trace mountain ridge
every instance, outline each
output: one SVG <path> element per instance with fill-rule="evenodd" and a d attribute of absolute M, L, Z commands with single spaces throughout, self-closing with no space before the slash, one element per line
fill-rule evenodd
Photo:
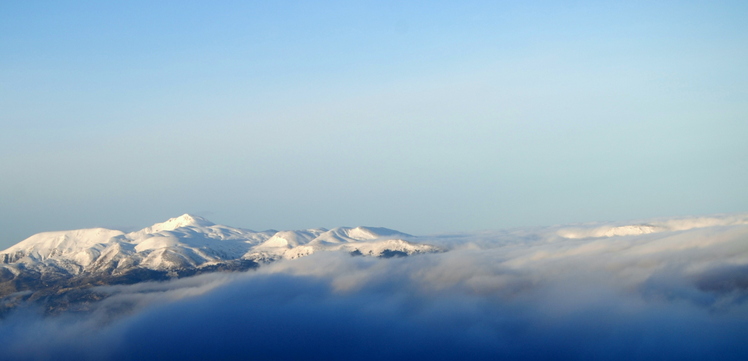
<path fill-rule="evenodd" d="M 376 227 L 339 227 L 328 230 L 323 228 L 289 231 L 255 231 L 216 224 L 199 216 L 185 214 L 133 232 L 96 228 L 38 233 L 0 252 L 0 297 L 19 295 L 23 298 L 46 297 L 59 297 L 61 292 L 78 291 L 97 285 L 129 283 L 177 278 L 218 271 L 244 271 L 258 267 L 262 264 L 285 259 L 289 260 L 310 255 L 317 252 L 340 251 L 355 255 L 371 256 L 385 258 L 443 251 L 435 246 L 409 242 L 415 237 L 391 229 Z"/>

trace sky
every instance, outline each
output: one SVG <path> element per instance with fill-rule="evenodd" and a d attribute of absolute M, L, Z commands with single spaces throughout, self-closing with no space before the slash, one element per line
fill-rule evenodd
<path fill-rule="evenodd" d="M 414 2 L 364 1 L 327 2 L 159 1 L 99 2 L 91 1 L 0 2 L 0 247 L 5 248 L 39 231 L 100 227 L 134 230 L 189 212 L 219 223 L 257 230 L 367 225 L 387 227 L 414 234 L 669 216 L 745 212 L 748 201 L 748 66 L 748 5 L 738 1 L 686 2 L 510 1 Z"/>

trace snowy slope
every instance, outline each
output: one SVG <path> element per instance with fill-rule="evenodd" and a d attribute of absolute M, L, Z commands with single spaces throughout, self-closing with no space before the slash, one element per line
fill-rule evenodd
<path fill-rule="evenodd" d="M 356 254 L 387 257 L 439 251 L 436 247 L 404 241 L 409 235 L 384 228 L 367 227 L 324 229 L 312 229 L 297 231 L 272 231 L 258 232 L 215 224 L 201 217 L 186 214 L 130 233 L 100 228 L 41 233 L 30 237 L 0 253 L 0 260 L 7 271 L 16 274 L 31 270 L 43 274 L 55 273 L 65 275 L 93 274 L 97 273 L 120 274 L 136 268 L 164 271 L 195 268 L 233 261 L 244 261 L 264 262 L 282 259 L 293 259 L 321 251 L 344 251 Z"/>

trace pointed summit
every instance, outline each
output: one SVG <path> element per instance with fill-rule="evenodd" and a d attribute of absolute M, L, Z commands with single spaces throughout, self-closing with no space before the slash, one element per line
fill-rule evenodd
<path fill-rule="evenodd" d="M 209 227 L 215 225 L 214 223 L 202 217 L 188 214 L 184 214 L 178 217 L 172 218 L 164 222 L 155 224 L 140 231 L 144 233 L 155 233 L 163 231 L 169 231 L 184 227 Z"/>
<path fill-rule="evenodd" d="M 166 225 L 169 224 L 173 224 L 175 228 L 187 226 L 211 226 L 216 224 L 202 217 L 188 214 L 184 214 L 180 216 L 175 218 L 172 218 L 162 224 Z"/>

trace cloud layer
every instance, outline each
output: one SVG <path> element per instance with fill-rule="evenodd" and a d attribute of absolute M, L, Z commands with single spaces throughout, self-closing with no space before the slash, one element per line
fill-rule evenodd
<path fill-rule="evenodd" d="M 42 318 L 31 310 L 21 311 L 0 322 L 0 346 L 4 358 L 13 360 L 74 359 L 146 360 L 153 359 L 254 359 L 271 360 L 430 359 L 434 360 L 477 359 L 552 360 L 565 359 L 618 359 L 741 360 L 748 358 L 748 225 L 744 216 L 711 217 L 715 222 L 704 222 L 704 218 L 654 221 L 643 223 L 544 228 L 431 237 L 423 240 L 451 248 L 448 252 L 389 259 L 354 257 L 344 253 L 320 253 L 301 259 L 277 262 L 243 274 L 212 274 L 168 282 L 102 288 L 112 296 L 94 305 L 91 313 Z M 599 229 L 634 229 L 643 225 L 654 227 L 657 231 L 604 236 Z M 573 227 L 576 237 L 568 237 Z"/>

